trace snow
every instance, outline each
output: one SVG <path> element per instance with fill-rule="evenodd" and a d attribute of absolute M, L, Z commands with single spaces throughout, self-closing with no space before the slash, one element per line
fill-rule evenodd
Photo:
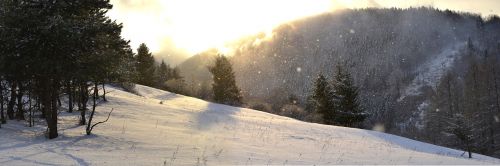
<path fill-rule="evenodd" d="M 136 89 L 140 96 L 122 91 L 118 88 L 108 87 L 108 102 L 100 104 L 97 108 L 96 122 L 106 118 L 108 112 L 114 107 L 114 111 L 109 121 L 95 128 L 92 136 L 84 136 L 84 127 L 75 125 L 78 121 L 78 113 L 62 113 L 60 120 L 60 137 L 52 140 L 45 139 L 43 135 L 44 124 L 32 128 L 26 127 L 21 122 L 11 121 L 0 130 L 0 165 L 255 165 L 312 164 L 316 165 L 331 164 L 500 164 L 500 160 L 485 156 L 474 154 L 472 159 L 464 158 L 461 151 L 437 146 L 379 132 L 301 122 L 296 120 L 253 110 L 222 105 L 138 85 Z"/>
<path fill-rule="evenodd" d="M 417 127 L 417 129 L 422 130 L 423 130 L 425 126 L 424 122 L 425 114 L 425 110 L 427 110 L 428 109 L 430 104 L 429 105 L 430 101 L 429 102 L 428 100 L 423 102 L 417 107 L 418 119 L 418 120 L 416 124 L 415 123 L 415 127 Z"/>
<path fill-rule="evenodd" d="M 459 56 L 458 56 L 462 48 L 466 47 L 466 43 L 457 43 L 459 44 L 454 44 L 445 49 L 441 52 L 433 57 L 430 61 L 423 65 L 419 67 L 419 69 L 415 72 L 419 74 L 412 81 L 410 85 L 406 88 L 401 96 L 398 100 L 399 103 L 404 99 L 409 96 L 416 96 L 422 93 L 421 92 L 420 89 L 425 86 L 429 86 L 433 87 L 439 83 L 439 79 L 443 76 L 452 65 Z"/>

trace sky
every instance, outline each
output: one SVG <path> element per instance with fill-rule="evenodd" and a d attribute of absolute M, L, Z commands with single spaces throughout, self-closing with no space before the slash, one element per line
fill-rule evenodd
<path fill-rule="evenodd" d="M 124 24 L 122 36 L 131 41 L 131 45 L 135 50 L 140 43 L 146 43 L 150 49 L 156 56 L 165 57 L 176 55 L 190 56 L 211 48 L 217 48 L 222 52 L 227 51 L 224 46 L 226 42 L 236 40 L 242 37 L 262 32 L 270 33 L 274 27 L 286 22 L 305 17 L 344 8 L 356 8 L 377 7 L 381 8 L 396 7 L 405 8 L 415 6 L 431 6 L 436 8 L 470 12 L 480 14 L 485 17 L 493 14 L 500 15 L 500 0 L 110 0 L 114 7 L 108 14 L 112 18 Z"/>

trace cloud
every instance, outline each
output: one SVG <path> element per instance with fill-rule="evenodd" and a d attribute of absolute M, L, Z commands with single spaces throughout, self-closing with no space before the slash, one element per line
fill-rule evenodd
<path fill-rule="evenodd" d="M 161 43 L 161 50 L 153 54 L 157 60 L 163 60 L 168 64 L 173 65 L 171 66 L 176 66 L 183 62 L 185 60 L 192 56 L 190 53 L 182 49 L 177 48 L 175 44 L 171 39 L 167 38 L 165 38 Z"/>

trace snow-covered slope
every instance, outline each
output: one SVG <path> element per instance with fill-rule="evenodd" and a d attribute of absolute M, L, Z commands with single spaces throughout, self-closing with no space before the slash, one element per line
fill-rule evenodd
<path fill-rule="evenodd" d="M 379 132 L 307 123 L 254 110 L 221 105 L 138 85 L 137 90 L 143 97 L 122 91 L 116 88 L 109 87 L 111 92 L 107 95 L 109 102 L 102 104 L 98 107 L 97 121 L 104 119 L 111 108 L 115 108 L 110 121 L 96 128 L 93 136 L 84 136 L 84 128 L 77 125 L 77 114 L 63 114 L 61 118 L 60 137 L 53 140 L 46 140 L 43 136 L 44 126 L 32 128 L 22 127 L 20 123 L 12 122 L 0 129 L 0 165 L 168 165 L 245 165 L 322 164 L 500 164 L 500 160 L 475 154 L 471 160 L 460 156 L 463 152 L 420 142 Z"/>
<path fill-rule="evenodd" d="M 465 43 L 460 43 L 452 45 L 445 49 L 440 53 L 434 56 L 428 62 L 423 64 L 419 67 L 415 73 L 419 73 L 413 80 L 410 85 L 406 87 L 400 98 L 396 101 L 401 102 L 405 98 L 409 96 L 413 96 L 420 95 L 422 87 L 427 86 L 434 87 L 438 85 L 439 81 L 442 77 L 442 76 L 446 74 L 454 64 L 455 60 L 460 58 L 460 51 L 464 50 L 467 43 L 463 42 Z"/>

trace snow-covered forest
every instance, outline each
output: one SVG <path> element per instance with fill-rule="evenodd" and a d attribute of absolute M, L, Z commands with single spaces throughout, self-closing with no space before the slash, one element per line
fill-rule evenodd
<path fill-rule="evenodd" d="M 487 144 L 499 141 L 498 119 L 499 107 L 497 98 L 500 92 L 497 85 L 500 81 L 498 56 L 500 55 L 500 19 L 495 16 L 484 18 L 478 15 L 423 7 L 406 9 L 372 9 L 344 10 L 307 18 L 284 24 L 273 31 L 272 40 L 264 34 L 248 37 L 232 44 L 236 51 L 230 56 L 236 72 L 238 86 L 241 88 L 248 107 L 281 115 L 290 115 L 290 110 L 302 115 L 314 113 L 315 108 L 308 107 L 308 99 L 312 94 L 314 82 L 319 73 L 333 79 L 337 65 L 345 66 L 352 76 L 355 83 L 359 88 L 360 104 L 370 116 L 364 121 L 364 128 L 371 129 L 382 125 L 386 132 L 454 148 L 465 149 L 465 143 L 453 136 L 449 123 L 457 123 L 446 120 L 456 113 L 465 114 L 473 123 L 476 140 L 479 145 L 474 149 L 488 155 L 495 155 L 498 151 L 497 145 Z M 209 51 L 193 57 L 180 66 L 182 72 L 186 76 L 186 83 L 196 82 L 193 89 L 204 87 L 211 78 L 206 76 L 208 71 L 195 67 L 209 64 L 213 54 Z M 308 121 L 315 121 L 307 116 L 294 117 Z M 289 103 L 289 97 L 297 99 L 297 104 Z"/>
<path fill-rule="evenodd" d="M 272 31 L 244 37 L 229 44 L 225 55 L 213 48 L 195 55 L 175 67 L 159 59 L 144 42 L 134 51 L 128 40 L 121 37 L 124 25 L 108 17 L 107 13 L 114 9 L 109 0 L 58 1 L 54 0 L 0 0 L 0 165 L 222 165 L 360 164 L 500 164 L 500 148 L 500 18 L 496 16 L 484 17 L 475 14 L 424 7 L 401 9 L 344 9 L 304 18 L 283 24 Z"/>

